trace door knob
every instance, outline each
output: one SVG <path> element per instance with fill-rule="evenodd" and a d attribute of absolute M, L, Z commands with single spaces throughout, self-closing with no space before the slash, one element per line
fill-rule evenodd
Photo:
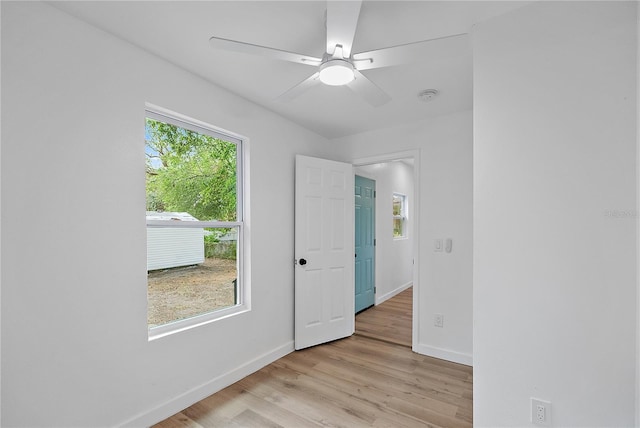
<path fill-rule="evenodd" d="M 299 260 L 299 264 L 303 266 L 307 264 L 307 263 L 306 259 L 302 258 Z"/>

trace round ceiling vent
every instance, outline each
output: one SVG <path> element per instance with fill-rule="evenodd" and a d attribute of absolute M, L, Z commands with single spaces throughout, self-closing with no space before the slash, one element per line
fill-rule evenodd
<path fill-rule="evenodd" d="M 425 89 L 427 90 L 420 91 L 417 95 L 418 99 L 423 102 L 428 102 L 432 100 L 438 95 L 438 91 L 434 89 Z"/>

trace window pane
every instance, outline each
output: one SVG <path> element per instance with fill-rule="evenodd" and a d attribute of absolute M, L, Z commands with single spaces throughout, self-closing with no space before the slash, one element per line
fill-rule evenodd
<path fill-rule="evenodd" d="M 238 303 L 238 283 L 237 254 L 238 228 L 207 228 L 147 227 L 148 308 L 148 326 L 153 327 L 188 318 L 232 306 Z"/>
<path fill-rule="evenodd" d="M 183 212 L 200 221 L 237 221 L 237 171 L 236 144 L 153 119 L 147 118 L 145 133 L 147 211 L 164 212 Z"/>
<path fill-rule="evenodd" d="M 393 214 L 394 216 L 398 215 L 402 215 L 402 200 L 401 196 L 397 195 L 393 195 Z"/>
<path fill-rule="evenodd" d="M 393 221 L 393 236 L 396 237 L 402 237 L 404 236 L 403 227 L 403 219 L 401 218 L 394 218 Z"/>
<path fill-rule="evenodd" d="M 406 212 L 406 197 L 403 195 L 394 193 L 392 201 L 393 228 L 393 234 L 394 238 L 402 237 L 406 236 L 405 226 Z"/>

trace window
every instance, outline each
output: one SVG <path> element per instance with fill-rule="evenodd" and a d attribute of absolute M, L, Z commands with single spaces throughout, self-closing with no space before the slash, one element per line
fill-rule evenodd
<path fill-rule="evenodd" d="M 398 193 L 393 193 L 392 202 L 393 224 L 393 238 L 407 238 L 407 227 L 406 225 L 407 217 L 406 196 Z"/>
<path fill-rule="evenodd" d="M 208 125 L 164 111 L 147 109 L 145 128 L 146 190 L 148 325 L 150 338 L 158 337 L 246 309 L 242 273 L 243 219 L 242 140 L 222 132 Z"/>

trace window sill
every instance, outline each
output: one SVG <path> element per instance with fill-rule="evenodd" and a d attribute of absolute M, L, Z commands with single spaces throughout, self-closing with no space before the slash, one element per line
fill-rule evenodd
<path fill-rule="evenodd" d="M 152 341 L 181 332 L 209 324 L 216 321 L 251 311 L 247 304 L 239 305 L 227 308 L 181 320 L 179 320 L 166 324 L 148 329 L 148 340 Z"/>

